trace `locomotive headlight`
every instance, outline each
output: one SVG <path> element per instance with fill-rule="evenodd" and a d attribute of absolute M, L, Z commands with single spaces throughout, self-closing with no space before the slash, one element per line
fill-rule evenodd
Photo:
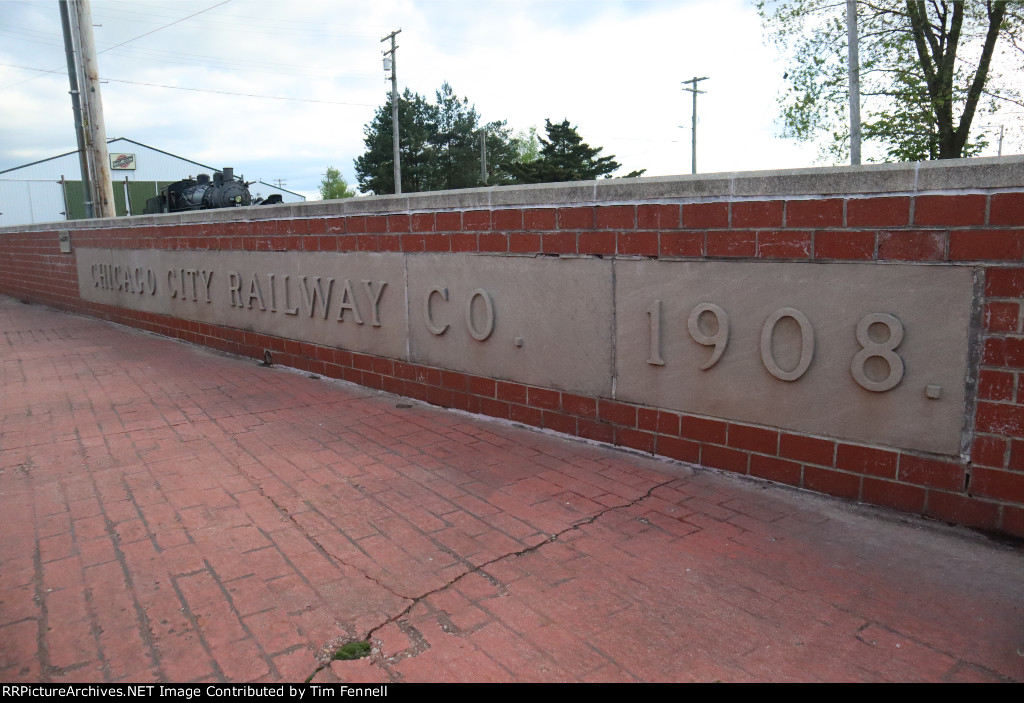
<path fill-rule="evenodd" d="M 239 205 L 242 201 L 242 196 L 240 195 L 236 195 L 234 199 L 236 203 L 239 203 Z"/>

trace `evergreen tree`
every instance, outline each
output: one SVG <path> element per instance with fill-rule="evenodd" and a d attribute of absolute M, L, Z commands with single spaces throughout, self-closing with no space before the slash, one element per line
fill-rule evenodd
<path fill-rule="evenodd" d="M 436 108 L 437 114 L 436 129 L 429 139 L 433 168 L 429 182 L 424 190 L 437 190 L 473 187 L 481 185 L 480 172 L 480 155 L 478 131 L 479 117 L 474 106 L 469 105 L 468 99 L 456 96 L 446 81 L 436 95 L 437 99 Z"/>
<path fill-rule="evenodd" d="M 488 185 L 505 185 L 514 184 L 518 182 L 512 172 L 514 165 L 523 161 L 524 145 L 519 137 L 513 136 L 512 131 L 506 125 L 506 121 L 495 121 L 485 124 L 482 130 L 486 133 Z"/>
<path fill-rule="evenodd" d="M 436 131 L 437 109 L 422 96 L 407 89 L 399 99 L 399 137 L 402 192 L 416 192 L 430 189 L 434 167 L 431 162 L 432 154 L 430 140 Z M 355 169 L 360 190 L 367 193 L 380 194 L 394 193 L 392 118 L 390 94 L 384 105 L 378 108 L 373 121 L 364 127 L 364 143 L 367 151 L 355 160 Z"/>
<path fill-rule="evenodd" d="M 446 81 L 436 93 L 436 104 L 406 90 L 399 103 L 400 149 L 403 193 L 482 186 L 480 163 L 480 138 L 483 131 L 487 147 L 488 184 L 505 184 L 517 182 L 510 173 L 510 164 L 520 159 L 520 146 L 503 120 L 482 124 L 480 116 L 466 98 L 459 98 Z M 390 100 L 377 110 L 373 121 L 364 127 L 366 152 L 355 161 L 356 171 L 361 191 L 379 194 L 393 193 L 393 156 Z"/>
<path fill-rule="evenodd" d="M 400 150 L 403 192 L 416 192 L 481 186 L 480 139 L 486 143 L 487 185 L 497 185 L 595 179 L 612 173 L 620 167 L 613 156 L 600 156 L 602 148 L 587 145 L 567 119 L 560 123 L 546 122 L 547 139 L 537 137 L 536 129 L 514 136 L 504 121 L 482 122 L 473 105 L 456 95 L 447 81 L 436 93 L 436 104 L 406 90 L 399 102 Z M 366 152 L 354 161 L 360 191 L 381 194 L 394 193 L 391 105 L 389 100 L 376 111 L 374 119 L 364 127 Z M 643 171 L 630 173 L 635 177 Z"/>
<path fill-rule="evenodd" d="M 567 119 L 559 123 L 553 123 L 547 118 L 545 128 L 547 138 L 540 137 L 541 148 L 539 158 L 529 163 L 519 163 L 512 166 L 511 171 L 519 183 L 533 183 L 587 180 L 593 180 L 603 176 L 607 177 L 620 167 L 613 156 L 598 156 L 603 149 L 599 147 L 592 147 L 583 141 L 576 128 L 571 125 Z"/>

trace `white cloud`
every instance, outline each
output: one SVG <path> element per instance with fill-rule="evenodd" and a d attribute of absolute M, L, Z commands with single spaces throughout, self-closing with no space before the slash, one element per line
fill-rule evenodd
<path fill-rule="evenodd" d="M 702 171 L 778 168 L 811 164 L 812 153 L 775 138 L 773 124 L 780 70 L 772 50 L 763 46 L 758 18 L 751 6 L 739 0 L 667 2 L 494 2 L 385 0 L 373 3 L 304 0 L 290 3 L 236 0 L 100 55 L 101 73 L 108 78 L 216 91 L 289 97 L 283 101 L 110 82 L 102 86 L 108 136 L 124 136 L 201 162 L 234 167 L 249 177 L 286 178 L 290 188 L 312 194 L 325 167 L 332 164 L 354 183 L 353 159 L 363 151 L 363 128 L 390 89 L 381 66 L 382 37 L 398 27 L 399 86 L 430 96 L 446 81 L 474 103 L 485 120 L 506 119 L 515 130 L 543 124 L 545 118 L 572 120 L 587 141 L 616 156 L 625 171 L 647 167 L 649 176 L 690 172 L 690 96 L 679 83 L 694 75 L 707 75 L 699 101 L 699 166 Z M 66 79 L 0 65 L 0 169 L 75 148 Z M 65 65 L 57 3 L 0 1 L 0 63 L 49 69 Z M 175 3 L 92 0 L 96 39 L 101 50 L 215 5 L 217 0 L 180 0 Z M 34 80 L 12 88 L 3 87 L 29 78 Z"/>

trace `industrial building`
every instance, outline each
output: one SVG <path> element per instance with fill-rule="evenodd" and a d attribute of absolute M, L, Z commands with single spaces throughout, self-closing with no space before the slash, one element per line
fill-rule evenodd
<path fill-rule="evenodd" d="M 0 227 L 15 225 L 81 219 L 85 217 L 78 150 L 0 171 Z M 222 170 L 126 138 L 122 137 L 107 140 L 117 216 L 142 214 L 147 199 L 157 195 L 163 186 L 200 173 L 210 174 Z M 253 198 L 265 198 L 280 193 L 283 202 L 300 202 L 306 199 L 302 195 L 262 181 L 255 181 L 249 186 Z M 234 166 L 236 173 L 245 173 L 236 163 L 221 166 Z"/>

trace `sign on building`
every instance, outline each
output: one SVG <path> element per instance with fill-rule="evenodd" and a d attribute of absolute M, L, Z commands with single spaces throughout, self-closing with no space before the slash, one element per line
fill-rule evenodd
<path fill-rule="evenodd" d="M 110 153 L 111 170 L 136 170 L 136 158 L 134 153 Z"/>

